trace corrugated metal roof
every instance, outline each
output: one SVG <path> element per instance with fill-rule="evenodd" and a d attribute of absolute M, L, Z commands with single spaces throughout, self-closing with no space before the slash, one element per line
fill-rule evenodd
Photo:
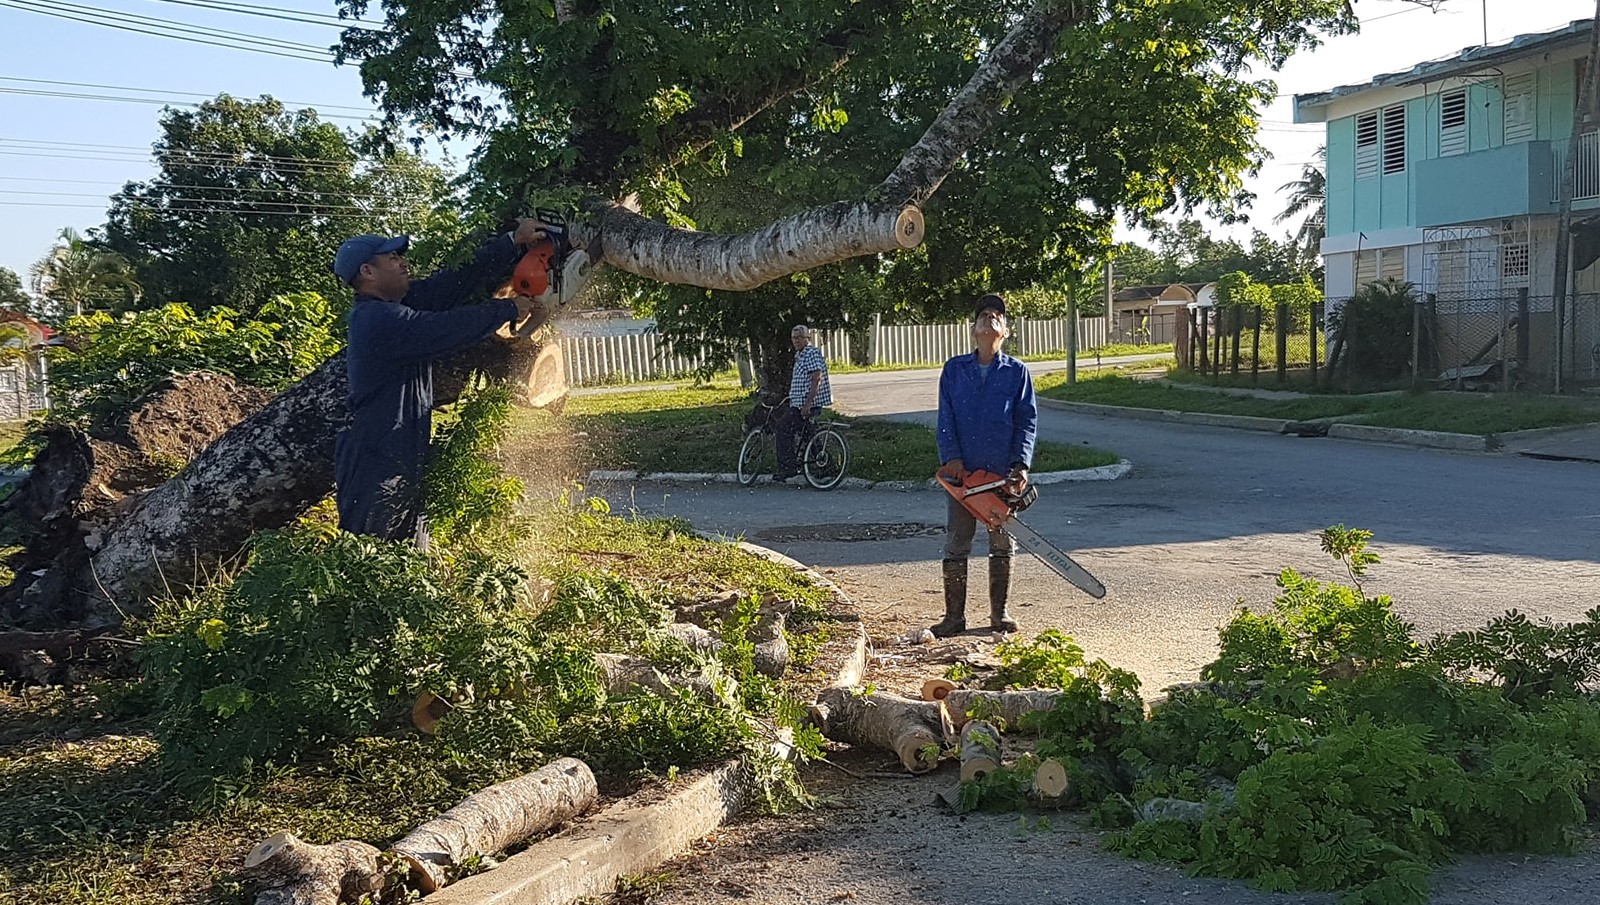
<path fill-rule="evenodd" d="M 1469 47 L 1450 57 L 1420 63 L 1408 70 L 1380 75 L 1367 82 L 1336 87 L 1323 92 L 1295 95 L 1296 118 L 1303 109 L 1323 106 L 1337 99 L 1381 87 L 1401 87 L 1482 70 L 1539 52 L 1583 42 L 1588 38 L 1592 20 L 1582 18 L 1554 31 L 1519 35 L 1502 44 Z"/>

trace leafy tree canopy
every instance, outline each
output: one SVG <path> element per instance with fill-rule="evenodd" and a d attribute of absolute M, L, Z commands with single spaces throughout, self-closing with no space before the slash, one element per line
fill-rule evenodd
<path fill-rule="evenodd" d="M 20 277 L 13 271 L 7 268 L 0 267 L 0 309 L 33 315 L 34 311 L 33 300 L 23 289 Z"/>
<path fill-rule="evenodd" d="M 107 246 L 130 259 L 151 305 L 180 300 L 201 309 L 219 305 L 251 312 L 275 296 L 310 291 L 341 298 L 345 293 L 329 270 L 332 252 L 345 237 L 362 232 L 451 232 L 457 215 L 442 208 L 451 191 L 445 173 L 410 153 L 392 150 L 363 157 L 362 140 L 321 119 L 311 110 L 291 111 L 269 97 L 251 101 L 222 95 L 194 110 L 167 110 L 161 117 L 162 138 L 153 146 L 160 173 L 148 181 L 131 183 L 112 200 L 104 239 Z"/>
<path fill-rule="evenodd" d="M 909 3 L 886 0 L 825 0 L 789 4 L 718 0 L 613 5 L 591 0 L 561 0 L 514 7 L 398 0 L 383 5 L 387 28 L 346 31 L 341 53 L 360 62 L 366 87 L 395 121 L 411 121 L 436 134 L 482 140 L 471 175 L 477 206 L 502 215 L 532 199 L 635 196 L 644 214 L 709 231 L 739 232 L 827 201 L 862 197 L 873 190 L 1011 26 L 1033 5 L 1019 0 Z M 1165 211 L 1205 209 L 1227 219 L 1250 200 L 1241 180 L 1264 156 L 1255 136 L 1259 110 L 1276 93 L 1272 82 L 1253 77 L 1353 22 L 1346 0 L 1107 0 L 1063 32 L 1029 84 L 927 205 L 927 239 L 914 253 L 851 264 L 740 295 L 685 288 L 638 287 L 670 337 L 714 351 L 759 336 L 779 349 L 792 319 L 832 325 L 886 310 L 930 317 L 965 310 L 973 294 L 1071 282 L 1110 247 L 1110 224 L 1117 213 L 1142 223 Z M 344 0 L 345 12 L 366 14 L 366 0 Z"/>

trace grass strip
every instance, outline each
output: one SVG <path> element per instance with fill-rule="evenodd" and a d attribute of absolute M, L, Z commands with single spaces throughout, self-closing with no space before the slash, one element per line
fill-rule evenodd
<path fill-rule="evenodd" d="M 715 387 L 645 390 L 570 397 L 561 415 L 522 411 L 505 454 L 507 464 L 538 462 L 583 474 L 592 469 L 641 470 L 647 472 L 733 473 L 744 434 L 743 418 L 755 406 L 747 390 Z M 933 430 L 924 426 L 877 420 L 844 418 L 830 413 L 827 419 L 851 425 L 843 432 L 850 449 L 849 475 L 870 481 L 917 480 L 930 478 L 938 459 Z M 1087 447 L 1041 442 L 1035 454 L 1035 472 L 1088 468 L 1117 462 L 1113 453 Z"/>
<path fill-rule="evenodd" d="M 1038 381 L 1041 394 L 1048 398 L 1105 405 L 1300 420 L 1332 418 L 1376 426 L 1482 435 L 1537 428 L 1600 422 L 1600 404 L 1586 400 L 1530 396 L 1445 393 L 1352 396 L 1310 395 L 1299 398 L 1271 399 L 1231 395 L 1150 382 L 1115 373 L 1080 375 L 1077 384 L 1068 387 L 1062 374 L 1043 375 Z"/>

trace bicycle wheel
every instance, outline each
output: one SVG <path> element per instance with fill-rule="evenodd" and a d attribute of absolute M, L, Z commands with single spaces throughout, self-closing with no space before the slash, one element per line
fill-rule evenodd
<path fill-rule="evenodd" d="M 740 484 L 746 486 L 753 484 L 757 476 L 771 469 L 764 469 L 767 457 L 768 446 L 763 431 L 758 428 L 748 431 L 741 447 L 737 464 L 737 479 Z"/>
<path fill-rule="evenodd" d="M 826 490 L 834 488 L 844 479 L 848 463 L 848 448 L 841 434 L 829 429 L 818 430 L 805 446 L 804 453 L 803 472 L 809 484 L 815 489 Z"/>

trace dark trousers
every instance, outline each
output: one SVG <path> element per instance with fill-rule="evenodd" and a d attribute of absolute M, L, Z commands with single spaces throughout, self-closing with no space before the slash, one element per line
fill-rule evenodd
<path fill-rule="evenodd" d="M 775 428 L 777 469 L 780 474 L 788 474 L 798 471 L 797 460 L 797 446 L 809 423 L 809 419 L 803 417 L 799 409 L 791 406 L 783 410 L 776 421 Z"/>
<path fill-rule="evenodd" d="M 951 497 L 948 501 L 946 543 L 943 551 L 945 559 L 965 560 L 971 553 L 978 524 L 977 519 L 963 506 Z M 988 530 L 988 548 L 990 556 L 1010 556 L 1013 551 L 1013 539 L 1003 530 L 984 527 Z"/>

